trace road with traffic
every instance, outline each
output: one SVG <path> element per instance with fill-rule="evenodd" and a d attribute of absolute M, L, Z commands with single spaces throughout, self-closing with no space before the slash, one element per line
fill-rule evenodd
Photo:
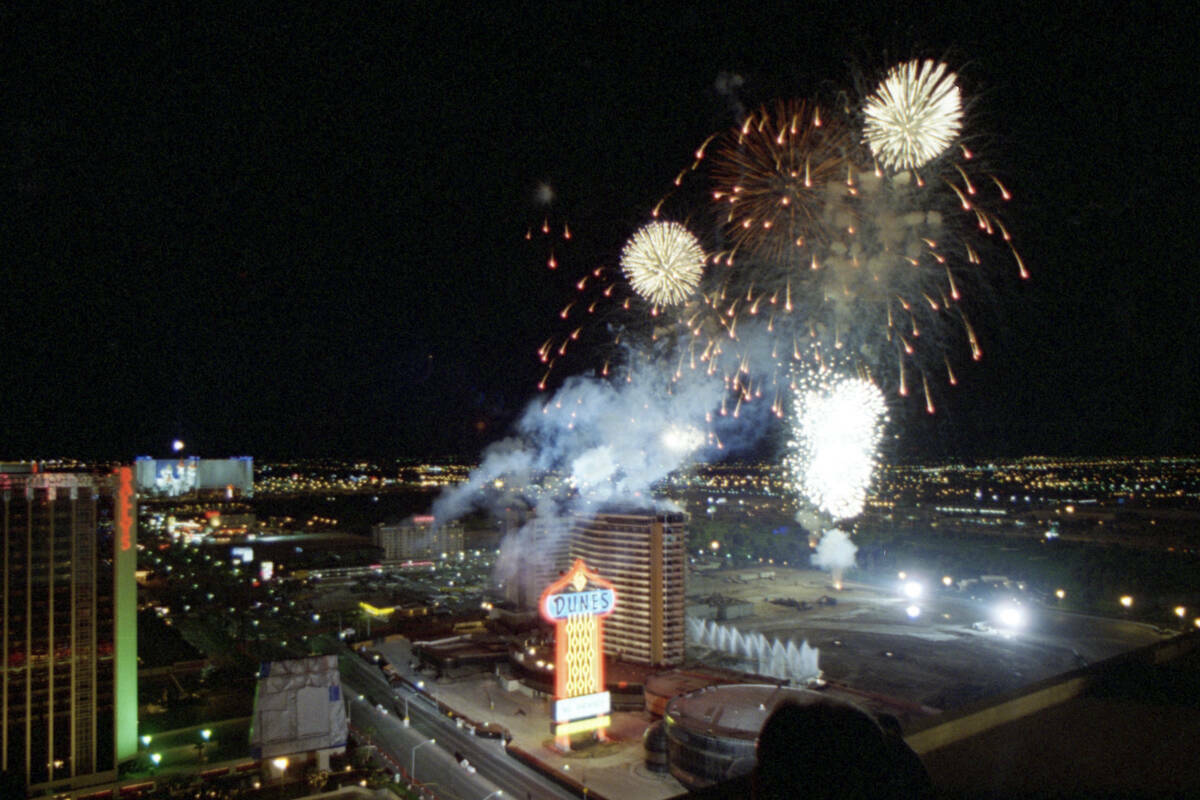
<path fill-rule="evenodd" d="M 372 740 L 394 765 L 402 766 L 420 783 L 430 786 L 439 797 L 483 799 L 488 796 L 533 799 L 575 800 L 575 795 L 508 755 L 503 741 L 478 736 L 459 719 L 453 720 L 438 712 L 433 700 L 425 694 L 389 684 L 377 668 L 352 655 L 342 658 L 342 681 L 350 701 L 350 718 L 359 731 L 373 730 Z M 469 766 L 461 765 L 464 758 Z"/>

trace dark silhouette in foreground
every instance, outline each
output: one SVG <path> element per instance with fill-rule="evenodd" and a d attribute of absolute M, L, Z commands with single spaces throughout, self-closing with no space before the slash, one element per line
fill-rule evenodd
<path fill-rule="evenodd" d="M 898 722 L 892 717 L 878 722 L 860 708 L 844 703 L 825 700 L 805 705 L 784 703 L 771 714 L 758 737 L 756 767 L 751 774 L 691 793 L 688 798 L 731 798 L 759 800 L 796 800 L 800 798 L 933 798 L 932 784 L 921 761 L 902 739 Z"/>

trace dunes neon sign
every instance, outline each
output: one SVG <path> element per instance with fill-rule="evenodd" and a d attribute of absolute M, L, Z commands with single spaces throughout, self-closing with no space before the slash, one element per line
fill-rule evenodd
<path fill-rule="evenodd" d="M 559 749 L 569 749 L 571 733 L 593 731 L 602 739 L 604 730 L 610 723 L 611 698 L 604 688 L 602 618 L 612 613 L 616 603 L 616 595 L 611 584 L 587 568 L 582 559 L 577 559 L 570 570 L 544 590 L 538 605 L 541 615 L 555 626 L 555 694 L 554 715 L 551 727 Z"/>

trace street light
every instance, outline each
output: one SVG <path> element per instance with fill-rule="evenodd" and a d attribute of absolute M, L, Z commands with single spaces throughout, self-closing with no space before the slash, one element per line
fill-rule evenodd
<path fill-rule="evenodd" d="M 417 750 L 426 745 L 435 743 L 437 739 L 431 738 L 418 744 L 411 750 L 410 774 L 410 778 L 415 780 L 415 757 Z"/>
<path fill-rule="evenodd" d="M 404 701 L 405 710 L 404 713 L 403 724 L 406 728 L 410 726 L 409 707 L 409 698 L 407 694 L 404 694 L 402 698 Z"/>
<path fill-rule="evenodd" d="M 198 757 L 202 763 L 205 759 L 205 744 L 210 740 L 212 733 L 211 729 L 206 729 L 200 730 L 201 741 L 195 745 L 198 752 Z"/>
<path fill-rule="evenodd" d="M 1132 596 L 1128 595 L 1124 595 L 1119 598 L 1120 605 L 1126 609 L 1131 608 L 1133 604 L 1133 600 Z"/>

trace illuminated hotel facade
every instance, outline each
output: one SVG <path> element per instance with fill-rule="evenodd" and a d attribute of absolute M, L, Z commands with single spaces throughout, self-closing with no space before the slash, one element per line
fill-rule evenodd
<path fill-rule="evenodd" d="M 687 516 L 681 513 L 601 513 L 576 516 L 571 527 L 569 550 L 571 560 L 581 558 L 592 569 L 612 584 L 620 601 L 605 624 L 604 653 L 632 662 L 654 665 L 674 666 L 683 663 L 685 639 L 685 575 Z"/>
<path fill-rule="evenodd" d="M 137 755 L 136 498 L 132 468 L 120 466 L 111 475 L 74 473 L 0 473 L 0 525 L 3 533 L 2 576 L 3 635 L 0 644 L 0 769 L 22 777 L 31 791 L 43 789 L 63 790 L 114 778 L 118 763 Z"/>
<path fill-rule="evenodd" d="M 414 516 L 408 521 L 398 524 L 377 524 L 372 527 L 372 542 L 383 550 L 383 561 L 393 561 L 428 558 L 433 559 L 457 556 L 464 548 L 464 528 L 457 524 L 437 525 L 434 516 Z"/>

